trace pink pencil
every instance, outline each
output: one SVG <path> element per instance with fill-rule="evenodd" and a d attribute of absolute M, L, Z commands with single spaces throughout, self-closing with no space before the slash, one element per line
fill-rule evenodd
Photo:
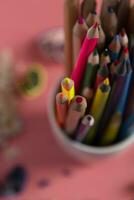
<path fill-rule="evenodd" d="M 95 23 L 88 31 L 84 41 L 80 52 L 74 69 L 71 76 L 71 79 L 73 79 L 75 84 L 76 93 L 78 93 L 82 81 L 86 66 L 87 61 L 89 56 L 94 50 L 97 44 L 99 38 L 98 23 Z"/>

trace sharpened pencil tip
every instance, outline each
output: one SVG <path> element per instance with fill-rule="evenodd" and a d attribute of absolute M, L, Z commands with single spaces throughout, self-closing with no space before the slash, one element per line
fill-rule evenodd
<path fill-rule="evenodd" d="M 109 85 L 110 81 L 109 83 L 109 78 L 106 78 L 103 82 L 103 84 L 108 85 Z"/>
<path fill-rule="evenodd" d="M 84 22 L 84 19 L 81 15 L 78 19 L 78 23 L 81 24 L 85 23 Z"/>
<path fill-rule="evenodd" d="M 123 27 L 120 33 L 121 36 L 124 37 L 126 33 L 125 29 Z"/>
<path fill-rule="evenodd" d="M 65 78 L 64 81 L 65 84 L 69 84 L 70 83 L 70 79 L 69 78 Z"/>
<path fill-rule="evenodd" d="M 99 25 L 97 21 L 93 26 L 94 29 L 98 28 Z"/>
<path fill-rule="evenodd" d="M 77 96 L 76 101 L 78 104 L 82 103 L 82 99 L 83 101 L 82 97 L 78 97 Z"/>

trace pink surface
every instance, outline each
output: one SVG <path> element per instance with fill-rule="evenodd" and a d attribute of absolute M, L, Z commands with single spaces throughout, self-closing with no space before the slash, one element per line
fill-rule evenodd
<path fill-rule="evenodd" d="M 88 165 L 83 165 L 75 161 L 60 148 L 53 137 L 51 128 L 47 116 L 47 103 L 48 93 L 54 86 L 56 81 L 62 73 L 62 66 L 45 64 L 48 72 L 48 87 L 40 98 L 32 102 L 20 101 L 20 111 L 25 125 L 21 135 L 11 143 L 20 148 L 21 153 L 17 160 L 7 161 L 0 153 L 0 179 L 13 166 L 17 163 L 21 163 L 28 170 L 29 176 L 24 192 L 20 196 L 11 198 L 9 199 L 17 200 L 130 200 L 134 199 L 134 146 L 115 157 Z M 1 35 L 0 40 L 0 48 L 7 46 L 13 47 L 15 51 L 17 60 L 21 60 L 25 63 L 34 60 L 33 55 L 30 49 L 32 39 L 36 36 L 36 34 L 45 28 L 62 24 L 62 8 L 63 0 L 25 0 L 21 1 L 15 0 L 6 0 L 0 2 L 0 31 Z M 43 188 L 38 188 L 37 183 L 42 179 L 50 179 L 51 183 L 49 187 Z M 71 171 L 70 176 L 65 176 L 60 172 L 64 169 L 67 169 Z M 39 61 L 37 57 L 35 61 Z"/>

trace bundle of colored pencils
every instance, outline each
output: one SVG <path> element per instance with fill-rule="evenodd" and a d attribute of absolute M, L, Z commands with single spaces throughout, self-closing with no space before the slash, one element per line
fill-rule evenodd
<path fill-rule="evenodd" d="M 132 60 L 130 60 L 129 51 L 132 47 L 133 36 L 134 32 L 132 27 L 132 19 L 134 19 L 132 3 L 128 0 L 103 0 L 100 16 L 96 14 L 96 7 L 97 5 L 95 0 L 84 0 L 80 5 L 78 0 L 65 0 L 65 36 L 66 40 L 65 49 L 65 55 L 68 67 L 69 66 L 68 74 L 72 74 L 70 78 L 64 78 L 61 83 L 61 92 L 56 95 L 56 117 L 59 124 L 69 137 L 89 145 L 105 146 L 115 143 L 121 134 L 122 125 L 124 121 L 126 114 L 129 91 L 133 76 L 132 65 Z"/>

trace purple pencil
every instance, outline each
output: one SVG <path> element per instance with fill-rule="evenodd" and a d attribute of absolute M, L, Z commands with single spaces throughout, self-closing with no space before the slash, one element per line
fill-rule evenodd
<path fill-rule="evenodd" d="M 86 115 L 82 120 L 79 126 L 76 136 L 76 140 L 82 142 L 86 136 L 91 127 L 94 125 L 94 118 L 90 115 Z"/>

